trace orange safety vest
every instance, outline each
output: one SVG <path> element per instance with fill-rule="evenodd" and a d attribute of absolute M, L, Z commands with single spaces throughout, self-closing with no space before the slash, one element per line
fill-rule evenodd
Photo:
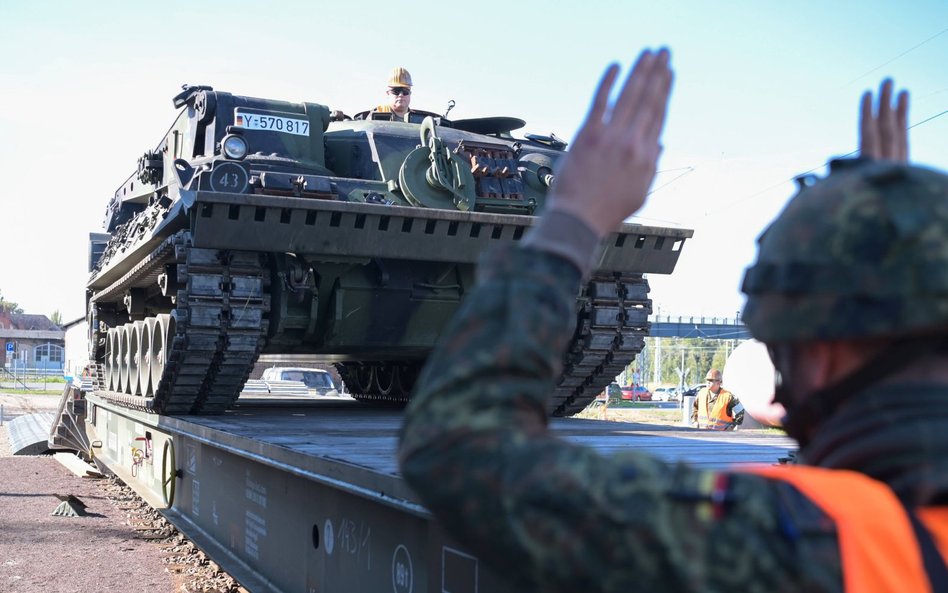
<path fill-rule="evenodd" d="M 844 591 L 856 593 L 931 592 L 931 585 L 924 565 L 920 546 L 905 508 L 888 486 L 859 472 L 800 466 L 773 466 L 741 470 L 791 484 L 824 511 L 836 523 L 842 568 Z M 915 514 L 928 530 L 943 558 L 948 558 L 948 507 L 917 508 Z"/>
<path fill-rule="evenodd" d="M 734 419 L 728 412 L 728 408 L 733 396 L 730 392 L 722 388 L 717 395 L 717 397 L 710 411 L 708 409 L 708 403 L 712 394 L 708 388 L 704 387 L 698 392 L 698 427 L 716 430 L 725 430 L 733 426 Z"/>
<path fill-rule="evenodd" d="M 390 105 L 379 105 L 371 112 L 386 113 L 392 113 L 392 121 L 406 121 L 404 116 L 400 117 L 395 113 Z M 411 109 L 406 115 L 407 116 L 411 114 Z"/>

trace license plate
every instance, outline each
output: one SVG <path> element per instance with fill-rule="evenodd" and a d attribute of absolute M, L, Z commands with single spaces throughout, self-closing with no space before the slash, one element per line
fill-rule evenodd
<path fill-rule="evenodd" d="M 303 136 L 309 136 L 309 129 L 310 125 L 308 121 L 303 119 L 299 119 L 268 113 L 247 113 L 235 108 L 235 126 L 246 129 L 272 131 L 286 133 Z"/>

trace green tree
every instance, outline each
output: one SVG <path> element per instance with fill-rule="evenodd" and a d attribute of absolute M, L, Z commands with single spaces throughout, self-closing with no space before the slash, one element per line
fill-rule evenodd
<path fill-rule="evenodd" d="M 1 292 L 0 294 L 0 310 L 8 313 L 15 314 L 22 314 L 24 311 L 17 303 L 5 300 L 4 299 Z"/>
<path fill-rule="evenodd" d="M 62 315 L 59 310 L 55 310 L 50 316 L 50 319 L 55 325 L 60 326 L 62 325 Z"/>
<path fill-rule="evenodd" d="M 710 368 L 723 369 L 730 347 L 729 341 L 723 340 L 700 338 L 664 338 L 661 345 L 661 365 L 660 374 L 662 383 L 678 385 L 680 372 L 684 374 L 682 381 L 686 387 L 703 381 L 705 375 Z"/>

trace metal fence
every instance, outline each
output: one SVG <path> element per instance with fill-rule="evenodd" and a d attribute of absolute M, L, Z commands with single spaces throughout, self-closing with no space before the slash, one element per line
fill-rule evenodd
<path fill-rule="evenodd" d="M 29 368 L 18 368 L 14 367 L 6 368 L 0 367 L 0 390 L 5 389 L 40 390 L 55 389 L 64 383 L 63 371 L 59 369 Z"/>

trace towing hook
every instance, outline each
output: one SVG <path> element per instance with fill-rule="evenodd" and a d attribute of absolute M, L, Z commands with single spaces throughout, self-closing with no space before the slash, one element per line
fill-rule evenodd
<path fill-rule="evenodd" d="M 194 169 L 185 159 L 174 159 L 173 167 L 180 187 L 185 188 L 190 182 L 194 175 Z"/>

